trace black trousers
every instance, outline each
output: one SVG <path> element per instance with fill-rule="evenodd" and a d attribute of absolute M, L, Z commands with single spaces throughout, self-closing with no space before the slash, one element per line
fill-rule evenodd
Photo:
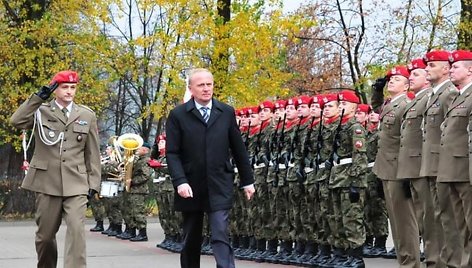
<path fill-rule="evenodd" d="M 229 239 L 228 224 L 229 226 L 229 210 L 220 210 L 207 213 L 210 226 L 211 238 L 211 244 L 216 263 L 218 268 L 235 268 L 233 251 L 230 244 Z M 195 212 L 182 212 L 183 218 L 183 225 L 184 243 L 180 258 L 182 268 L 200 268 L 200 258 L 202 239 L 202 232 L 204 211 L 197 211 Z"/>

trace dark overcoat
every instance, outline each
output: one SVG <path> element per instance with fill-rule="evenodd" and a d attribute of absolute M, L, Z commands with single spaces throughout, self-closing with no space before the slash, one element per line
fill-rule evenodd
<path fill-rule="evenodd" d="M 236 122 L 234 109 L 230 106 L 216 100 L 212 99 L 212 110 L 207 124 L 196 107 L 193 98 L 187 102 L 174 108 L 169 114 L 166 125 L 166 145 L 167 161 L 174 188 L 184 183 L 188 183 L 192 187 L 193 197 L 185 199 L 175 193 L 175 210 L 180 211 L 213 211 L 230 209 L 233 203 L 234 169 L 230 161 L 230 155 L 234 158 L 240 177 L 240 187 L 254 183 L 252 170 L 249 162 L 248 155 Z"/>

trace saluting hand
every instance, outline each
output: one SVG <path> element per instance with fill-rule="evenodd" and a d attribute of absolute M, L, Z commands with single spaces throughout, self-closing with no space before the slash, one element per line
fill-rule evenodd
<path fill-rule="evenodd" d="M 193 193 L 191 188 L 189 184 L 187 183 L 183 183 L 177 187 L 177 191 L 180 196 L 184 198 L 191 198 L 193 197 Z"/>
<path fill-rule="evenodd" d="M 47 86 L 42 86 L 40 89 L 36 94 L 38 96 L 42 99 L 46 101 L 55 90 L 58 87 L 59 83 L 58 84 L 55 80 L 54 82 Z"/>

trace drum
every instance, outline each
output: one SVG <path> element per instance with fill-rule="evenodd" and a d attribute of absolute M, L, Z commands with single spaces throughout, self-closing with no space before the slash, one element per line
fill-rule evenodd
<path fill-rule="evenodd" d="M 101 183 L 100 196 L 103 197 L 113 197 L 117 196 L 120 188 L 121 183 L 116 181 L 102 181 Z"/>

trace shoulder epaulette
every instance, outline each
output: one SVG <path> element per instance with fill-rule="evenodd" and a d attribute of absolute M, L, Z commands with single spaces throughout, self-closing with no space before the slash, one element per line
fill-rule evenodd
<path fill-rule="evenodd" d="M 92 110 L 92 109 L 87 106 L 81 104 L 77 104 L 78 106 L 87 110 L 94 114 L 96 113 Z"/>

